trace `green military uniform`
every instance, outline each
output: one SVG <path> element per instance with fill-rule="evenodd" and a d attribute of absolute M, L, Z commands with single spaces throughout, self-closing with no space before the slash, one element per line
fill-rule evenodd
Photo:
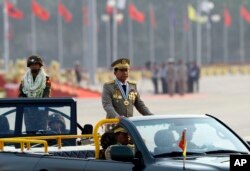
<path fill-rule="evenodd" d="M 141 99 L 139 93 L 137 89 L 136 83 L 129 81 L 125 81 L 123 77 L 123 83 L 120 82 L 117 76 L 117 79 L 110 82 L 105 83 L 103 87 L 102 99 L 102 103 L 103 107 L 107 114 L 107 118 L 114 118 L 119 116 L 132 117 L 133 115 L 133 107 L 135 106 L 138 111 L 143 115 L 152 115 L 152 114 Z M 110 65 L 114 68 L 115 72 L 115 74 L 117 74 L 117 70 L 126 70 L 122 72 L 124 72 L 128 74 L 129 65 L 130 63 L 129 59 L 123 58 L 117 60 Z M 122 86 L 126 86 L 124 91 Z M 127 76 L 125 73 L 123 76 Z"/>
<path fill-rule="evenodd" d="M 127 81 L 129 89 L 128 98 L 129 105 L 124 104 L 126 100 L 122 97 L 122 94 L 118 86 L 115 81 L 110 81 L 112 82 L 105 83 L 103 88 L 102 99 L 102 103 L 103 107 L 107 114 L 107 118 L 113 118 L 119 116 L 132 117 L 133 115 L 133 107 L 135 106 L 138 111 L 143 115 L 152 115 L 152 114 L 141 99 L 135 83 L 128 81 Z"/>
<path fill-rule="evenodd" d="M 43 93 L 42 97 L 45 98 L 51 97 L 51 81 L 49 76 L 46 76 L 46 86 L 43 92 Z M 19 87 L 19 90 L 18 97 L 27 97 L 27 95 L 23 93 L 22 88 L 23 90 L 23 81 L 21 81 L 21 83 Z"/>

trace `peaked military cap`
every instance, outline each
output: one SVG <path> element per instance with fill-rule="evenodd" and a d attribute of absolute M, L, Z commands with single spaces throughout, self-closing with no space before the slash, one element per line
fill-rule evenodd
<path fill-rule="evenodd" d="M 30 67 L 30 65 L 35 64 L 41 64 L 39 65 L 43 66 L 43 62 L 41 58 L 41 57 L 35 55 L 31 55 L 33 56 L 28 57 L 27 62 L 27 67 Z"/>
<path fill-rule="evenodd" d="M 123 133 L 127 133 L 127 132 L 124 128 L 120 127 L 116 127 L 115 129 L 114 127 L 114 133 L 119 133 L 119 132 Z"/>
<path fill-rule="evenodd" d="M 111 67 L 121 69 L 125 68 L 129 68 L 130 64 L 130 60 L 126 58 L 121 58 L 115 61 L 111 64 Z"/>

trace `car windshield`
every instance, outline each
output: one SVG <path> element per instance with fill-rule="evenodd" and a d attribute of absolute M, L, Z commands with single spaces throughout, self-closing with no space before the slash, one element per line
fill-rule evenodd
<path fill-rule="evenodd" d="M 38 134 L 44 134 L 42 135 L 51 134 L 69 134 L 71 129 L 71 105 L 61 105 L 50 103 L 52 104 L 43 105 L 45 104 L 31 106 L 27 105 L 16 107 L 16 104 L 13 104 L 13 106 L 0 106 L 0 137 L 11 136 L 17 135 Z"/>
<path fill-rule="evenodd" d="M 24 107 L 24 115 L 22 125 L 22 134 L 65 134 L 69 133 L 70 127 L 70 106 L 65 106 L 55 107 L 51 105 L 51 106 L 28 107 Z"/>
<path fill-rule="evenodd" d="M 139 132 L 145 144 L 150 152 L 155 156 L 160 156 L 165 154 L 167 156 L 172 156 L 177 154 L 181 155 L 182 150 L 178 145 L 181 138 L 182 133 L 185 128 L 186 130 L 187 150 L 187 154 L 213 154 L 217 152 L 222 153 L 236 152 L 247 153 L 249 152 L 246 146 L 229 130 L 213 118 L 173 118 L 165 119 L 141 120 L 133 121 Z"/>

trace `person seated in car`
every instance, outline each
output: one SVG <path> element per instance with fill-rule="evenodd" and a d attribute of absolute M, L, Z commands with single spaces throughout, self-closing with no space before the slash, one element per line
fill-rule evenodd
<path fill-rule="evenodd" d="M 182 125 L 170 125 L 169 130 L 171 130 L 174 134 L 174 132 L 179 135 L 179 138 L 176 139 L 176 144 L 177 146 L 182 135 L 183 130 L 186 129 L 186 134 L 187 148 L 192 151 L 193 150 L 197 150 L 201 148 L 201 147 L 198 146 L 194 141 L 193 137 L 197 129 L 195 126 L 196 125 L 189 124 L 186 124 Z"/>
<path fill-rule="evenodd" d="M 49 131 L 51 131 L 51 133 L 60 134 L 68 133 L 67 132 L 64 118 L 59 114 L 57 113 L 53 113 L 55 114 L 51 114 L 49 117 L 48 125 L 49 127 Z"/>
<path fill-rule="evenodd" d="M 116 141 L 116 143 L 115 145 L 125 145 L 131 148 L 131 149 L 134 153 L 134 146 L 129 144 L 130 140 L 129 136 L 127 132 L 124 128 L 118 126 L 114 128 L 114 132 Z M 110 152 L 112 145 L 108 147 L 105 151 L 105 156 L 106 160 L 107 160 L 111 159 Z"/>
<path fill-rule="evenodd" d="M 186 135 L 187 147 L 190 151 L 195 150 L 197 150 L 201 148 L 201 147 L 197 145 L 194 141 L 193 137 L 195 133 L 196 129 L 195 125 L 185 125 L 186 127 Z M 181 137 L 182 131 L 178 134 L 180 134 Z"/>

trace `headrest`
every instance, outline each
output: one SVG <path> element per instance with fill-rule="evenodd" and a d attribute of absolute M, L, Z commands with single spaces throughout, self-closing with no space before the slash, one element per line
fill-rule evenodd
<path fill-rule="evenodd" d="M 175 142 L 174 136 L 172 132 L 170 130 L 166 129 L 162 130 L 161 130 L 157 132 L 156 133 L 154 137 L 154 141 L 157 147 L 158 146 L 163 147 L 168 146 L 172 146 Z"/>

